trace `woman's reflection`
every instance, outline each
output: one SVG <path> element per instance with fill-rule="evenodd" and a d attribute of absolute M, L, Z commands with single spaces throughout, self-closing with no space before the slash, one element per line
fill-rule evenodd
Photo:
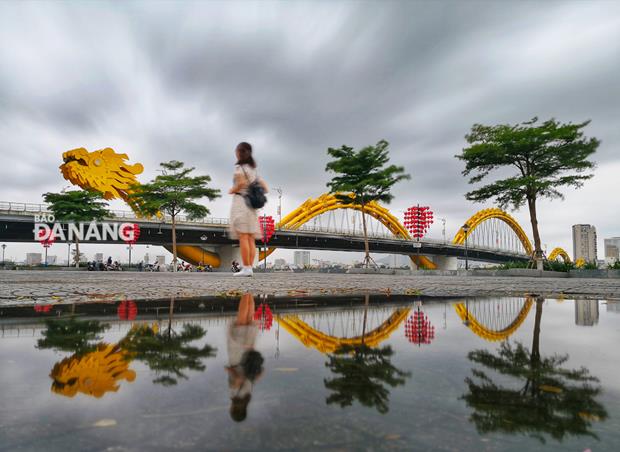
<path fill-rule="evenodd" d="M 261 354 L 254 349 L 258 330 L 253 320 L 255 305 L 253 295 L 247 292 L 240 299 L 237 316 L 228 327 L 227 344 L 229 363 L 227 367 L 231 404 L 230 412 L 231 418 L 237 422 L 243 421 L 247 416 L 247 408 L 251 398 L 254 383 L 260 378 L 263 372 L 263 364 L 264 360 Z"/>

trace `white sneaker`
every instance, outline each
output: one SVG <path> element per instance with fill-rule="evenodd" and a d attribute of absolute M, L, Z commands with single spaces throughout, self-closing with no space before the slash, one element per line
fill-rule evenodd
<path fill-rule="evenodd" d="M 241 270 L 233 275 L 233 276 L 242 277 L 249 277 L 253 276 L 253 271 L 251 267 L 247 267 L 243 266 Z"/>

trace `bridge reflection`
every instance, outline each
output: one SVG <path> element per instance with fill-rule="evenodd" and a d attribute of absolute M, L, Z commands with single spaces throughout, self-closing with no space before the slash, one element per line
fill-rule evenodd
<path fill-rule="evenodd" d="M 532 297 L 522 298 L 512 298 L 504 297 L 491 300 L 485 299 L 474 299 L 463 302 L 457 303 L 454 306 L 456 312 L 464 324 L 476 335 L 488 341 L 503 341 L 509 338 L 523 323 L 529 313 L 534 301 Z"/>

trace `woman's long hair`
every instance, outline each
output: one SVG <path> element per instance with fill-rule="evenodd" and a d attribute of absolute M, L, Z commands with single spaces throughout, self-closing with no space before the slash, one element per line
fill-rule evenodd
<path fill-rule="evenodd" d="M 246 164 L 251 166 L 252 168 L 256 168 L 256 164 L 252 156 L 252 145 L 246 142 L 240 142 L 236 148 L 239 154 L 239 158 L 237 162 L 238 165 L 242 165 Z"/>

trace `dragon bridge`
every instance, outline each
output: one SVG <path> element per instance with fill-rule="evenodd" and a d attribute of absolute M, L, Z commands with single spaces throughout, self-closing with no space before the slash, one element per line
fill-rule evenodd
<path fill-rule="evenodd" d="M 89 152 L 84 148 L 79 148 L 64 153 L 60 169 L 65 179 L 82 188 L 101 192 L 105 199 L 124 199 L 135 212 L 137 207 L 130 197 L 132 187 L 138 184 L 136 176 L 143 172 L 143 166 L 139 163 L 131 165 L 126 162 L 128 158 L 127 154 L 119 154 L 110 148 Z M 461 245 L 467 242 L 471 245 L 479 244 L 486 246 L 517 251 L 529 255 L 533 254 L 533 247 L 525 231 L 512 216 L 498 208 L 480 210 L 466 221 L 468 228 L 467 232 L 461 227 L 453 239 L 454 244 Z M 277 228 L 292 230 L 297 230 L 309 221 L 329 212 L 340 209 L 349 209 L 362 212 L 362 206 L 354 203 L 344 203 L 333 194 L 327 193 L 315 198 L 310 198 L 282 219 Z M 400 221 L 383 206 L 375 202 L 371 202 L 364 207 L 363 211 L 381 224 L 395 237 L 411 240 L 410 234 Z M 176 252 L 180 258 L 194 264 L 201 261 L 214 267 L 220 267 L 221 261 L 219 255 L 200 246 L 188 245 L 179 245 Z M 437 265 L 425 255 L 417 255 L 412 252 L 409 257 L 418 266 L 429 269 L 436 269 Z M 560 248 L 555 248 L 548 258 L 555 259 L 560 256 L 566 261 L 571 261 L 567 253 Z M 265 251 L 267 255 L 273 254 L 276 248 L 272 246 Z M 264 251 L 259 251 L 259 259 L 265 258 Z M 501 224 L 506 225 L 508 230 L 500 228 Z"/>

